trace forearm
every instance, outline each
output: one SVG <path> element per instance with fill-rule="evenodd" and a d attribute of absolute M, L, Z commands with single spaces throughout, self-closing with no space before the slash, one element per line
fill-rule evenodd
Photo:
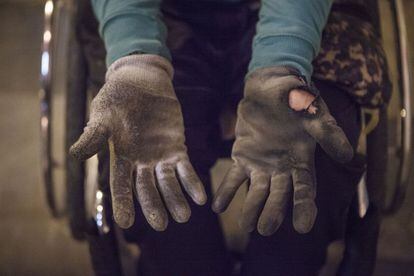
<path fill-rule="evenodd" d="M 161 19 L 160 12 L 160 4 L 161 0 L 91 0 L 94 11 L 99 23 L 99 27 L 100 33 L 104 41 L 107 52 L 107 57 L 106 61 L 108 66 L 116 60 L 133 52 L 139 52 L 160 55 L 170 60 L 170 55 L 165 43 L 167 32 L 166 28 Z"/>
<path fill-rule="evenodd" d="M 319 51 L 322 31 L 326 23 L 333 0 L 262 0 L 262 6 L 260 12 L 260 18 L 257 27 L 257 33 L 254 39 L 252 59 L 249 66 L 249 71 L 251 72 L 259 68 L 274 66 L 287 66 L 292 67 L 298 70 L 309 80 L 312 73 L 312 61 L 316 56 Z"/>

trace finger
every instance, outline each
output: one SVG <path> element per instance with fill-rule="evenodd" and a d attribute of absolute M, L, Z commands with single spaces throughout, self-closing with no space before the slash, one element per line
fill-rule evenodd
<path fill-rule="evenodd" d="M 241 215 L 240 225 L 242 229 L 245 229 L 250 232 L 254 230 L 256 226 L 259 215 L 262 210 L 264 204 L 269 194 L 269 183 L 270 179 L 267 175 L 257 172 L 252 172 L 250 180 L 250 185 L 245 201 L 242 211 L 242 217 Z"/>
<path fill-rule="evenodd" d="M 188 160 L 178 162 L 177 167 L 177 172 L 181 182 L 185 190 L 195 203 L 199 205 L 204 205 L 207 200 L 207 196 L 203 185 L 193 168 Z"/>
<path fill-rule="evenodd" d="M 69 151 L 71 155 L 79 160 L 85 160 L 89 158 L 100 151 L 100 149 L 104 147 L 107 141 L 108 137 L 108 132 L 106 128 L 101 124 L 90 122 L 89 121 L 87 125 L 84 129 L 84 132 L 77 141 L 71 146 Z"/>
<path fill-rule="evenodd" d="M 134 222 L 135 214 L 132 193 L 132 187 L 131 183 L 132 175 L 132 167 L 129 161 L 121 158 L 114 154 L 111 149 L 110 172 L 110 186 L 112 198 L 112 203 L 114 218 L 115 222 L 122 228 L 129 228 Z"/>
<path fill-rule="evenodd" d="M 306 233 L 310 231 L 314 223 L 317 213 L 317 209 L 314 201 L 316 194 L 315 183 L 313 175 L 309 169 L 295 168 L 292 172 L 292 177 L 294 190 L 293 219 L 293 224 L 296 231 L 300 233 Z"/>
<path fill-rule="evenodd" d="M 191 210 L 183 194 L 179 183 L 176 177 L 175 171 L 171 165 L 162 164 L 158 164 L 156 168 L 156 173 L 158 184 L 159 190 L 163 197 L 164 201 L 174 220 L 180 223 L 187 222 L 191 214 Z"/>
<path fill-rule="evenodd" d="M 137 170 L 136 185 L 136 189 L 138 197 L 138 200 L 142 209 L 142 211 L 149 224 L 157 231 L 163 231 L 167 228 L 168 222 L 168 216 L 162 201 L 155 184 L 154 171 L 152 167 L 138 167 Z"/>
<path fill-rule="evenodd" d="M 290 194 L 292 185 L 292 180 L 290 174 L 278 174 L 271 177 L 270 193 L 267 199 L 264 207 L 259 219 L 258 224 L 258 231 L 261 235 L 266 236 L 273 235 L 271 234 L 275 233 L 282 223 L 286 212 L 288 200 L 290 198 Z"/>
<path fill-rule="evenodd" d="M 335 160 L 339 162 L 345 163 L 351 160 L 353 156 L 353 149 L 346 136 L 342 129 L 338 126 L 334 118 L 330 114 L 327 108 L 325 103 L 321 100 L 321 107 L 323 114 L 322 116 L 316 119 L 310 120 L 306 120 L 304 126 L 307 131 L 320 145 L 325 152 Z"/>
<path fill-rule="evenodd" d="M 238 189 L 243 183 L 247 178 L 247 176 L 243 169 L 237 165 L 233 165 L 227 173 L 219 188 L 213 201 L 212 208 L 214 212 L 219 213 L 223 212 L 227 208 L 234 196 Z"/>

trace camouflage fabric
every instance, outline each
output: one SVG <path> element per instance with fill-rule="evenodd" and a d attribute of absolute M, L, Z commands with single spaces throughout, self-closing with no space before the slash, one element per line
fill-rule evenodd
<path fill-rule="evenodd" d="M 335 83 L 348 92 L 360 105 L 368 107 L 378 107 L 389 101 L 391 90 L 390 80 L 388 76 L 386 59 L 385 54 L 382 48 L 380 38 L 373 26 L 370 22 L 346 13 L 332 12 L 323 33 L 321 49 L 319 54 L 313 63 L 314 67 L 314 78 L 321 80 L 330 81 Z"/>

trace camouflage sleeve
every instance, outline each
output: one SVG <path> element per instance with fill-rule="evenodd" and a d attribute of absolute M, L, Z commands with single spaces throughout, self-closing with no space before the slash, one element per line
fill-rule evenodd
<path fill-rule="evenodd" d="M 378 107 L 389 101 L 391 90 L 391 85 L 388 74 L 386 58 L 382 46 L 380 37 L 371 22 L 361 19 L 352 15 L 341 12 L 332 12 L 323 33 L 320 53 L 314 61 L 314 72 L 313 77 L 322 80 L 334 82 L 334 83 L 347 91 L 355 101 L 364 106 L 371 107 Z"/>

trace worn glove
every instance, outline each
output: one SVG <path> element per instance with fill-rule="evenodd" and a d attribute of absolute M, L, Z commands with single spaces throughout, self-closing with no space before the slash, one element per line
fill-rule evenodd
<path fill-rule="evenodd" d="M 233 165 L 227 174 L 218 190 L 212 206 L 214 211 L 221 212 L 226 209 L 237 190 L 245 180 L 249 179 L 250 184 L 243 208 L 240 224 L 242 228 L 252 232 L 257 227 L 259 233 L 263 235 L 272 235 L 282 223 L 287 207 L 293 184 L 293 224 L 296 231 L 300 233 L 306 233 L 310 231 L 315 221 L 317 210 L 315 203 L 316 187 L 314 163 L 314 157 L 316 142 L 334 159 L 340 162 L 349 161 L 353 155 L 353 150 L 344 133 L 337 125 L 335 119 L 331 116 L 325 103 L 318 95 L 317 89 L 307 84 L 304 78 L 295 70 L 284 67 L 274 67 L 255 70 L 248 78 L 245 84 L 244 97 L 238 106 L 238 118 L 236 126 L 236 139 L 232 151 Z M 304 93 L 303 98 L 313 97 L 311 103 L 300 110 L 294 100 L 292 93 Z"/>
<path fill-rule="evenodd" d="M 162 231 L 167 227 L 168 217 L 163 201 L 175 221 L 182 223 L 189 219 L 191 212 L 190 208 L 181 190 L 180 183 L 188 194 L 199 205 L 206 203 L 206 196 L 204 188 L 189 161 L 185 144 L 183 120 L 180 105 L 176 97 L 172 84 L 173 68 L 167 60 L 159 56 L 142 54 L 127 56 L 116 61 L 108 70 L 106 77 L 106 83 L 92 102 L 91 106 L 90 119 L 80 138 L 70 149 L 72 155 L 82 160 L 90 157 L 96 153 L 109 141 L 110 155 L 110 184 L 114 219 L 121 228 L 128 228 L 133 224 L 135 216 L 133 201 L 133 191 L 131 183 L 133 179 L 133 171 L 136 171 L 135 186 L 137 197 L 147 221 L 155 230 Z"/>

